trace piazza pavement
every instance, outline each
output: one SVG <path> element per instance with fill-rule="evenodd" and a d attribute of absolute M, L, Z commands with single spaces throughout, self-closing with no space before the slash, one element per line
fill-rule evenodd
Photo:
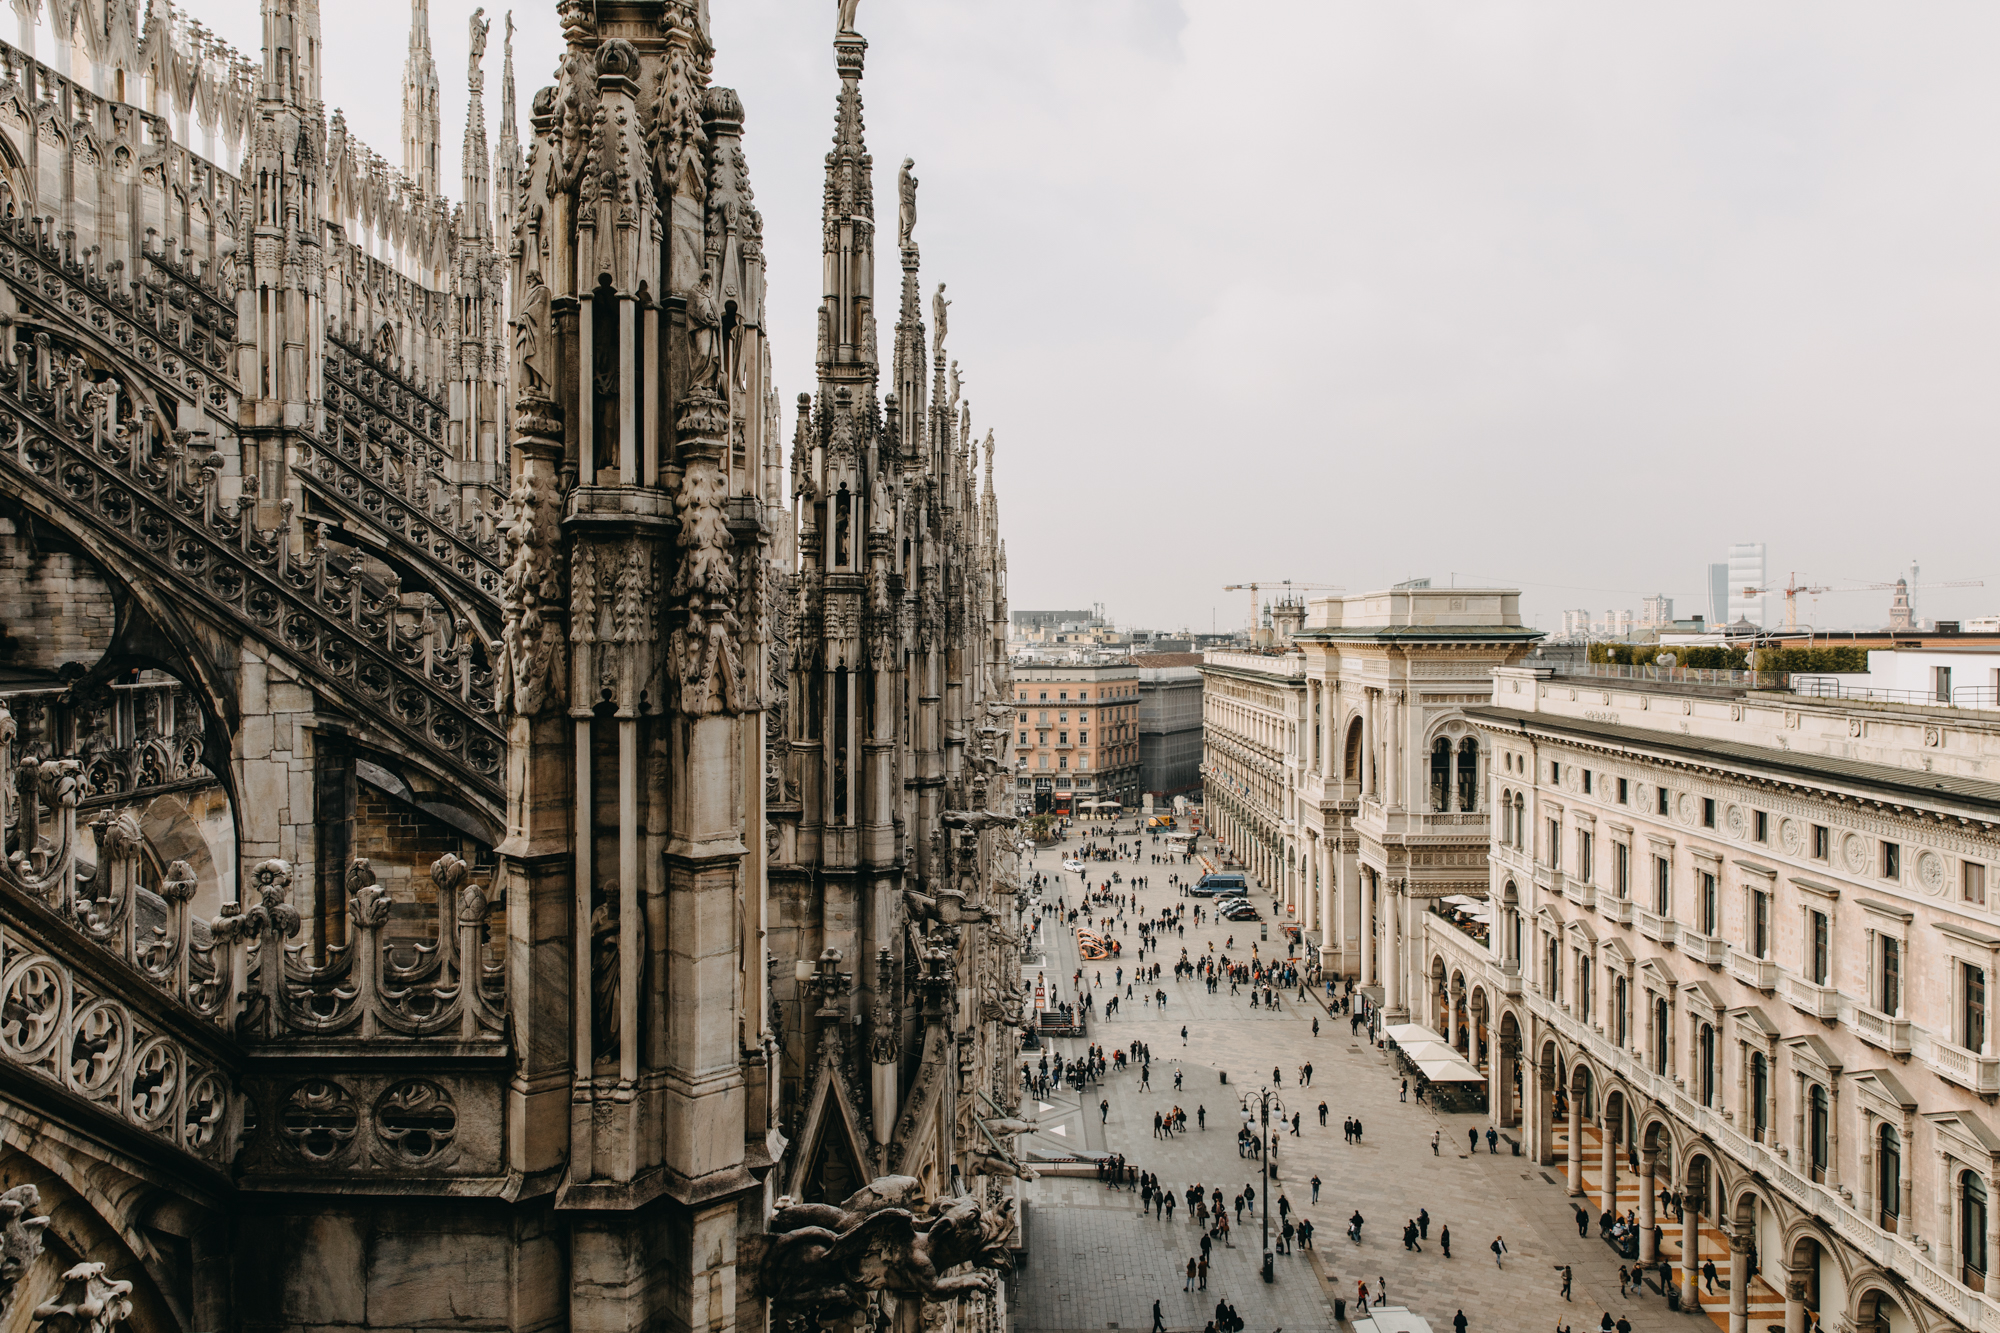
<path fill-rule="evenodd" d="M 1089 1038 L 1044 1042 L 1070 1059 L 1095 1041 L 1110 1055 L 1140 1038 L 1154 1051 L 1150 1091 L 1142 1091 L 1136 1065 L 1076 1095 L 1022 1096 L 1022 1112 L 1041 1127 L 1020 1141 L 1024 1156 L 1117 1151 L 1180 1196 L 1194 1182 L 1233 1199 L 1258 1173 L 1234 1146 L 1243 1095 L 1269 1086 L 1276 1067 L 1284 1110 L 1302 1112 L 1300 1137 L 1281 1136 L 1276 1186 L 1316 1228 L 1315 1249 L 1276 1255 L 1276 1282 L 1261 1282 L 1259 1223 L 1232 1219 L 1231 1247 L 1214 1249 L 1207 1291 L 1183 1292 L 1186 1261 L 1199 1253 L 1199 1230 L 1182 1204 L 1171 1223 L 1140 1215 L 1137 1194 L 1109 1189 L 1091 1176 L 1046 1175 L 1024 1186 L 1027 1258 L 1013 1285 L 1014 1333 L 1150 1332 L 1155 1299 L 1169 1330 L 1201 1333 L 1220 1298 L 1234 1305 L 1248 1333 L 1336 1328 L 1333 1298 L 1344 1297 L 1351 1322 L 1357 1279 L 1366 1279 L 1372 1306 L 1386 1281 L 1389 1305 L 1406 1307 L 1444 1333 L 1462 1308 L 1470 1333 L 1597 1329 L 1604 1312 L 1629 1319 L 1636 1333 L 1670 1330 L 1710 1333 L 1709 1314 L 1670 1311 L 1655 1285 L 1621 1299 L 1618 1255 L 1594 1233 L 1581 1239 L 1558 1165 L 1545 1169 L 1512 1152 L 1507 1134 L 1489 1154 L 1483 1114 L 1449 1114 L 1402 1098 L 1393 1057 L 1293 990 L 1276 1011 L 1250 1007 L 1248 996 L 1172 979 L 1182 945 L 1193 960 L 1209 950 L 1247 958 L 1258 924 L 1203 924 L 1143 960 L 1164 964 L 1165 1011 L 1142 1004 L 1138 988 L 1115 1017 L 1091 1019 Z M 1136 920 L 1182 901 L 1169 875 L 1191 880 L 1201 867 L 1149 864 L 1158 847 L 1147 836 L 1137 861 L 1089 862 L 1090 882 L 1150 877 L 1118 936 L 1125 950 L 1116 962 L 1080 964 L 1073 930 L 1045 916 L 1036 931 L 1046 962 L 1023 967 L 1028 990 L 1043 975 L 1053 1002 L 1072 997 L 1072 974 L 1081 964 L 1101 1006 L 1114 992 L 1114 968 L 1139 963 Z M 1082 823 L 1068 840 L 1034 852 L 1028 868 L 1054 880 L 1043 899 L 1078 904 L 1078 878 L 1059 864 L 1084 841 L 1116 842 L 1105 824 Z M 1166 1142 L 1153 1138 L 1153 1115 L 1185 1108 L 1189 1131 Z M 1422 1209 L 1430 1211 L 1429 1240 L 1413 1253 L 1402 1244 L 1403 1226 Z M 1270 898 L 1253 894 L 1270 927 L 1259 956 L 1286 951 Z M 1358 1146 L 1343 1143 L 1342 1122 L 1357 1115 L 1365 1130 Z M 1359 1247 L 1346 1237 L 1346 1219 L 1358 1209 L 1366 1219 Z M 1498 1270 L 1488 1246 L 1502 1235 L 1509 1252 Z M 1562 1265 L 1574 1269 L 1570 1301 L 1560 1296 Z M 1444 1258 L 1436 1241 L 1443 1226 L 1451 1230 L 1452 1258 Z M 1312 1087 L 1299 1087 L 1299 1066 L 1313 1063 Z M 1727 1327 L 1721 1287 L 1709 1304 Z M 1479 1152 L 1467 1153 L 1468 1127 L 1481 1133 Z M 1310 1202 L 1314 1174 L 1323 1181 L 1319 1205 Z M 1207 1109 L 1207 1131 L 1195 1128 L 1198 1107 Z M 1326 1128 L 1317 1121 L 1320 1101 L 1329 1106 Z"/>

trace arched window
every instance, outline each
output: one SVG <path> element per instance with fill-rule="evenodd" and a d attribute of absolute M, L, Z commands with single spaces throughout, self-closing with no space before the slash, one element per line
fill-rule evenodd
<path fill-rule="evenodd" d="M 1500 803 L 1500 841 L 1502 845 L 1511 846 L 1513 841 L 1512 828 L 1512 805 L 1511 794 L 1503 790 Z"/>
<path fill-rule="evenodd" d="M 1879 1223 L 1885 1231 L 1897 1232 L 1901 1205 L 1901 1149 L 1900 1134 L 1893 1125 L 1885 1123 L 1879 1128 L 1876 1159 Z"/>
<path fill-rule="evenodd" d="M 1974 1172 L 1966 1171 L 1960 1176 L 1960 1238 L 1959 1249 L 1962 1261 L 1962 1281 L 1975 1291 L 1984 1291 L 1989 1262 L 1988 1237 L 1988 1197 L 1985 1181 Z"/>
<path fill-rule="evenodd" d="M 1769 1130 L 1768 1111 L 1769 1072 L 1767 1059 L 1762 1052 L 1753 1052 L 1750 1061 L 1750 1094 L 1752 1102 L 1750 1113 L 1754 1140 L 1760 1143 L 1767 1143 Z"/>
<path fill-rule="evenodd" d="M 1829 1134 L 1828 1099 L 1824 1086 L 1813 1083 L 1808 1098 L 1807 1144 L 1811 1177 L 1814 1182 L 1824 1182 L 1828 1168 Z"/>
<path fill-rule="evenodd" d="M 1430 762 L 1430 781 L 1431 809 L 1441 812 L 1449 810 L 1450 776 L 1452 756 L 1452 747 L 1449 738 L 1440 737 L 1434 742 Z"/>
<path fill-rule="evenodd" d="M 1361 719 L 1355 718 L 1350 725 L 1346 740 L 1343 767 L 1344 780 L 1358 784 L 1362 777 L 1362 745 L 1363 731 Z"/>
<path fill-rule="evenodd" d="M 1467 736 L 1461 740 L 1458 749 L 1456 777 L 1458 797 L 1458 810 L 1465 812 L 1472 812 L 1478 809 L 1478 760 L 1479 746 L 1475 737 Z"/>
<path fill-rule="evenodd" d="M 1515 847 L 1525 850 L 1526 845 L 1525 836 L 1525 803 L 1524 794 L 1516 793 L 1514 800 L 1515 817 L 1514 821 Z"/>

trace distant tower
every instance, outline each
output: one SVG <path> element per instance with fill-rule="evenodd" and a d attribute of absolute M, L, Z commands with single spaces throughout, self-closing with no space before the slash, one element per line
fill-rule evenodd
<path fill-rule="evenodd" d="M 1730 567 L 1727 562 L 1708 564 L 1708 619 L 1711 624 L 1725 624 L 1729 618 L 1729 604 L 1731 593 Z"/>
<path fill-rule="evenodd" d="M 1914 628 L 1913 610 L 1910 597 L 1908 580 L 1900 578 L 1896 582 L 1890 609 L 1890 632 L 1908 632 Z"/>
<path fill-rule="evenodd" d="M 430 48 L 427 0 L 412 0 L 412 17 L 408 51 L 403 78 L 403 105 L 402 132 L 404 173 L 427 194 L 435 196 L 439 189 L 440 95 L 437 75 Z"/>

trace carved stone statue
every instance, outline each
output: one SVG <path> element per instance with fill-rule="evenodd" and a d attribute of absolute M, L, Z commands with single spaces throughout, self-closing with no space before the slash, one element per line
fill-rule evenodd
<path fill-rule="evenodd" d="M 106 1263 L 84 1261 L 63 1272 L 59 1299 L 43 1303 L 32 1312 L 35 1322 L 62 1333 L 113 1333 L 131 1317 L 133 1306 L 129 1297 L 134 1285 L 129 1281 L 106 1279 Z"/>
<path fill-rule="evenodd" d="M 945 342 L 948 316 L 948 307 L 952 302 L 944 297 L 947 284 L 940 282 L 933 299 L 933 317 L 935 346 L 941 348 Z"/>
<path fill-rule="evenodd" d="M 838 33 L 855 33 L 856 11 L 858 7 L 858 0 L 838 0 Z"/>
<path fill-rule="evenodd" d="M 899 172 L 899 245 L 906 247 L 910 245 L 916 220 L 916 198 L 919 181 L 912 173 L 914 160 L 906 157 Z"/>
<path fill-rule="evenodd" d="M 468 70 L 469 86 L 474 89 L 483 88 L 483 75 L 481 67 L 491 21 L 482 20 L 484 11 L 482 7 L 475 9 L 468 19 L 470 43 Z"/>
<path fill-rule="evenodd" d="M 620 886 L 614 881 L 606 881 L 602 899 L 593 911 L 591 921 L 593 1033 L 597 1058 L 616 1057 L 622 1037 L 621 1027 L 620 926 Z"/>
<path fill-rule="evenodd" d="M 550 387 L 549 366 L 545 364 L 551 293 L 538 271 L 530 269 L 525 275 L 520 307 L 514 321 L 516 360 L 522 371 L 521 392 L 524 398 L 547 399 Z"/>
<path fill-rule="evenodd" d="M 712 389 L 716 387 L 720 361 L 719 352 L 719 315 L 717 310 L 714 277 L 711 270 L 703 269 L 695 291 L 688 295 L 687 311 L 690 345 L 690 388 Z"/>

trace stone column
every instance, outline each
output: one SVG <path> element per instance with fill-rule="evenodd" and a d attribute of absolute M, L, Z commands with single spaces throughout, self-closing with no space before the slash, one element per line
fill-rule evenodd
<path fill-rule="evenodd" d="M 1601 1177 L 1599 1195 L 1600 1211 L 1614 1211 L 1617 1203 L 1617 1160 L 1616 1153 L 1618 1125 L 1607 1109 L 1601 1119 L 1603 1134 L 1601 1146 Z"/>
<path fill-rule="evenodd" d="M 1378 881 L 1373 869 L 1363 868 L 1359 874 L 1357 888 L 1360 904 L 1360 985 L 1366 986 L 1376 984 L 1375 898 Z"/>
<path fill-rule="evenodd" d="M 1567 1162 L 1567 1193 L 1573 1197 L 1580 1197 L 1584 1194 L 1582 1172 L 1584 1147 L 1582 1139 L 1583 1120 L 1581 1096 L 1571 1087 L 1568 1091 L 1568 1117 L 1569 1139 Z"/>
<path fill-rule="evenodd" d="M 1680 1279 L 1684 1304 L 1698 1304 L 1699 1252 L 1699 1211 L 1692 1199 L 1687 1199 L 1682 1215 L 1682 1251 Z"/>
<path fill-rule="evenodd" d="M 1388 880 L 1387 910 L 1383 918 L 1382 955 L 1384 1022 L 1405 1015 L 1402 929 L 1402 915 L 1403 897 L 1398 880 Z"/>
<path fill-rule="evenodd" d="M 1656 1234 L 1657 1150 L 1646 1150 L 1641 1153 L 1639 1222 L 1640 1234 L 1638 1254 L 1641 1265 L 1657 1262 L 1658 1254 Z"/>
<path fill-rule="evenodd" d="M 1808 1284 L 1805 1278 L 1796 1275 L 1792 1269 L 1786 1271 L 1785 1290 L 1786 1303 L 1784 1321 L 1785 1333 L 1807 1333 L 1807 1314 L 1805 1299 Z"/>
<path fill-rule="evenodd" d="M 1732 1228 L 1727 1235 L 1730 1253 L 1729 1260 L 1729 1333 L 1748 1333 L 1748 1293 L 1749 1271 L 1748 1258 L 1749 1236 L 1740 1229 Z"/>

